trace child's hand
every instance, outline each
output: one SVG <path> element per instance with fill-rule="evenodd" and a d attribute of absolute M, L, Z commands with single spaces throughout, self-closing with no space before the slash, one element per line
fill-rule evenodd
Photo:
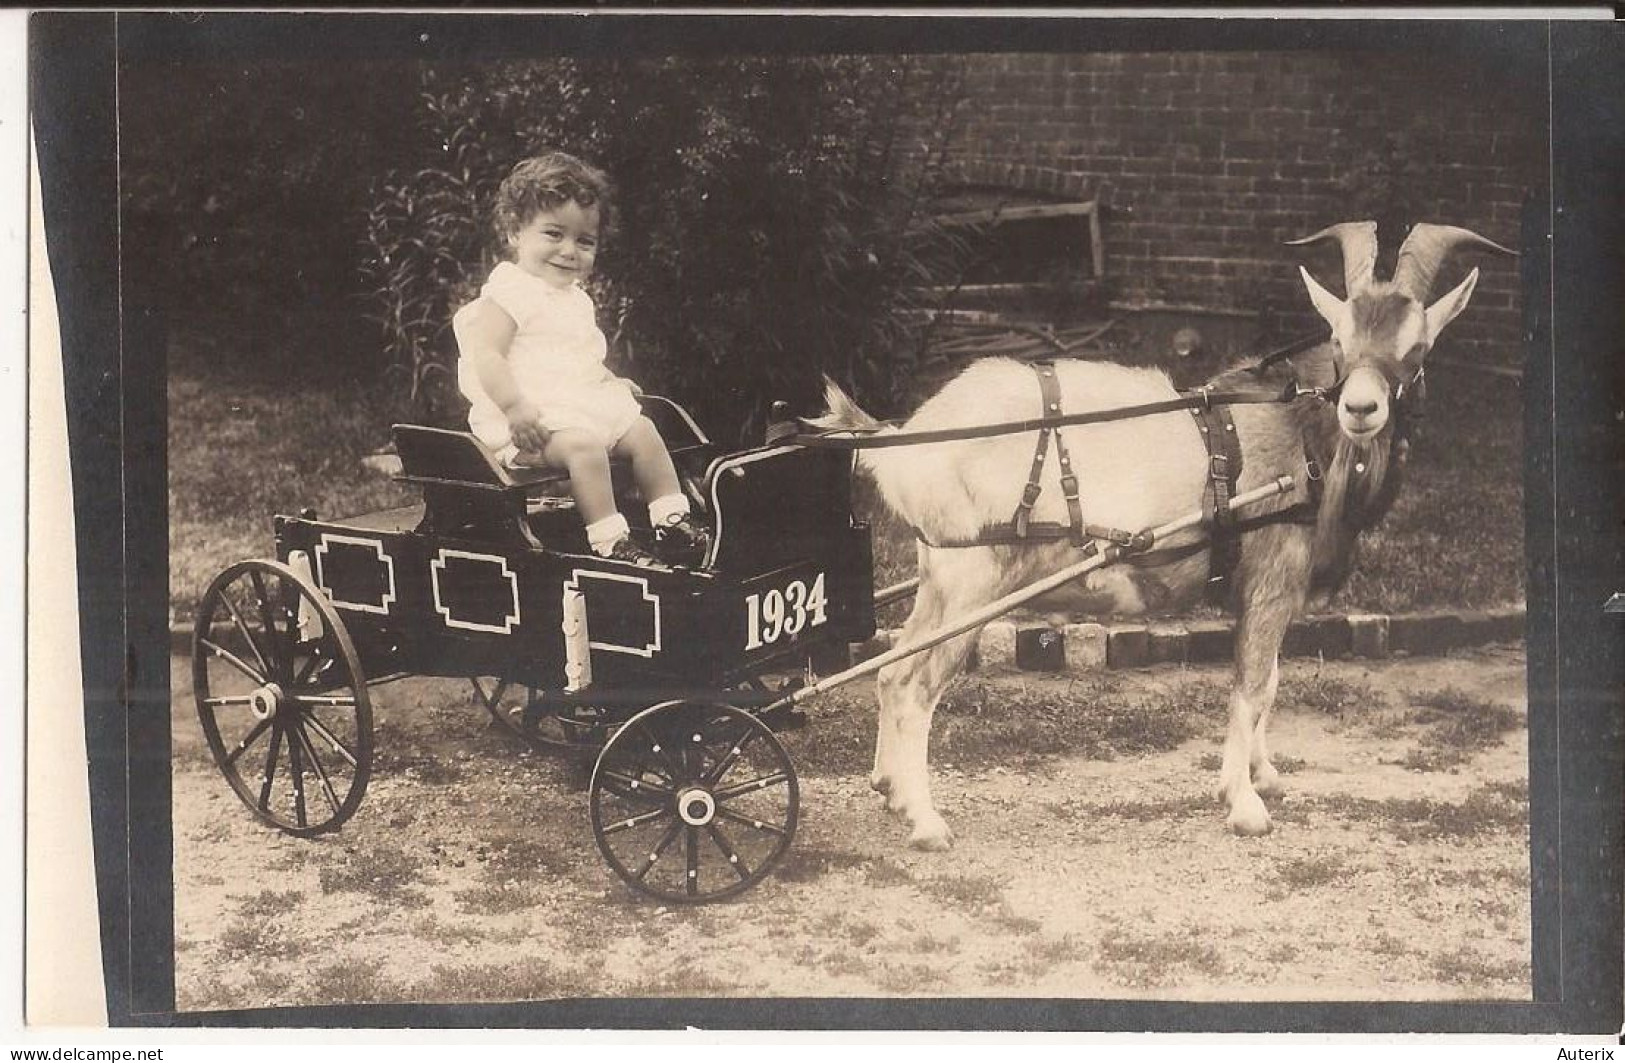
<path fill-rule="evenodd" d="M 513 442 L 520 450 L 540 452 L 544 449 L 551 434 L 541 425 L 539 411 L 529 402 L 522 399 L 505 411 Z"/>

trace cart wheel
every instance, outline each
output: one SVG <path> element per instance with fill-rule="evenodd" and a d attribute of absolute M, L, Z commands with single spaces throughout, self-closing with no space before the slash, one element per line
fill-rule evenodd
<path fill-rule="evenodd" d="M 790 757 L 769 728 L 749 713 L 724 704 L 674 701 L 652 706 L 629 719 L 605 745 L 594 768 L 590 789 L 591 824 L 600 849 L 612 869 L 635 890 L 663 901 L 698 903 L 734 896 L 761 880 L 788 850 L 797 822 L 798 784 Z"/>
<path fill-rule="evenodd" d="M 502 729 L 536 749 L 549 752 L 564 752 L 586 757 L 594 756 L 604 743 L 609 725 L 601 714 L 588 709 L 570 709 L 567 716 L 546 703 L 544 690 L 502 678 L 488 679 L 469 677 L 476 697 Z"/>
<path fill-rule="evenodd" d="M 268 560 L 246 560 L 226 568 L 211 584 L 200 602 L 193 642 L 193 682 L 199 720 L 216 763 L 244 804 L 261 820 L 295 835 L 308 836 L 337 828 L 356 811 L 370 776 L 373 738 L 370 705 L 364 674 L 344 624 L 325 596 L 287 566 Z"/>

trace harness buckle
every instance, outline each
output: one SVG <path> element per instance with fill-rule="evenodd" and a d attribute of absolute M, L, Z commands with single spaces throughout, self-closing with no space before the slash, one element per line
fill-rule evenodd
<path fill-rule="evenodd" d="M 1222 453 L 1213 453 L 1209 455 L 1210 477 L 1216 480 L 1228 480 L 1230 475 L 1230 468 L 1229 455 Z"/>
<path fill-rule="evenodd" d="M 1060 482 L 1064 495 L 1068 498 L 1076 498 L 1079 491 L 1079 482 L 1076 476 L 1070 473 L 1064 475 L 1060 478 Z"/>
<path fill-rule="evenodd" d="M 1041 493 L 1041 488 L 1039 482 L 1031 481 L 1024 486 L 1020 506 L 1022 510 L 1030 510 L 1035 504 Z"/>

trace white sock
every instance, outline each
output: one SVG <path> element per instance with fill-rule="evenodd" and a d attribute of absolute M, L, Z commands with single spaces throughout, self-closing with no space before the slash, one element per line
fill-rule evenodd
<path fill-rule="evenodd" d="M 648 504 L 648 508 L 651 525 L 658 528 L 673 522 L 690 513 L 690 503 L 686 495 L 679 493 L 673 493 L 654 499 Z"/>
<path fill-rule="evenodd" d="M 628 522 L 623 515 L 617 512 L 608 517 L 588 524 L 585 529 L 589 545 L 593 552 L 601 556 L 608 556 L 613 545 L 630 533 Z"/>

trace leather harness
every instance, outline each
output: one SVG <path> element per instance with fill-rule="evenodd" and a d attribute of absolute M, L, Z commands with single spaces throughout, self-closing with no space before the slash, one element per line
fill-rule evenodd
<path fill-rule="evenodd" d="M 1102 541 L 1119 548 L 1120 560 L 1141 567 L 1157 567 L 1210 549 L 1207 596 L 1218 605 L 1227 597 L 1240 556 L 1241 534 L 1271 523 L 1315 524 L 1323 491 L 1324 468 L 1304 440 L 1303 480 L 1308 500 L 1266 514 L 1242 517 L 1228 507 L 1236 494 L 1243 464 L 1239 436 L 1229 407 L 1236 403 L 1289 402 L 1305 396 L 1335 402 L 1345 375 L 1338 366 L 1338 379 L 1330 388 L 1302 388 L 1294 381 L 1281 394 L 1216 390 L 1210 385 L 1181 393 L 1179 398 L 1123 408 L 1074 414 L 1062 413 L 1060 389 L 1053 360 L 1030 361 L 1038 380 L 1042 410 L 1038 419 L 965 428 L 896 433 L 863 440 L 837 439 L 825 434 L 797 434 L 792 441 L 804 446 L 858 449 L 911 445 L 1036 430 L 1038 435 L 1029 476 L 1010 521 L 985 527 L 973 538 L 937 542 L 916 531 L 918 539 L 934 548 L 962 548 L 1068 540 L 1088 557 L 1100 552 Z M 1203 506 L 1209 517 L 1209 539 L 1154 550 L 1152 536 L 1084 522 L 1078 482 L 1060 427 L 1126 419 L 1179 409 L 1190 410 L 1209 456 Z M 1041 493 L 1041 478 L 1052 443 L 1060 468 L 1060 482 L 1068 513 L 1068 523 L 1033 521 L 1030 516 Z M 1407 391 L 1421 392 L 1421 373 L 1394 391 L 1396 446 L 1420 417 Z M 1303 340 L 1272 354 L 1254 368 L 1258 373 L 1309 346 Z"/>
<path fill-rule="evenodd" d="M 1210 519 L 1208 540 L 1154 551 L 1149 536 L 1084 521 L 1077 477 L 1056 420 L 1061 416 L 1061 397 L 1054 362 L 1042 360 L 1030 363 L 1038 379 L 1044 423 L 1040 425 L 1029 475 L 1012 518 L 1004 524 L 986 526 L 976 538 L 935 542 L 915 532 L 928 545 L 942 549 L 1069 540 L 1087 557 L 1099 552 L 1101 541 L 1122 548 L 1123 560 L 1144 567 L 1166 564 L 1210 548 L 1209 576 L 1206 587 L 1209 599 L 1221 604 L 1228 592 L 1240 554 L 1241 532 L 1273 519 L 1312 520 L 1319 504 L 1320 468 L 1313 458 L 1305 454 L 1310 503 L 1283 512 L 1245 520 L 1230 509 L 1229 502 L 1236 494 L 1243 463 L 1238 435 L 1229 403 L 1211 401 L 1215 392 L 1208 386 L 1189 393 L 1196 401 L 1188 405 L 1208 454 L 1208 478 L 1204 490 L 1204 509 Z M 1031 513 L 1041 493 L 1041 478 L 1052 444 L 1059 466 L 1061 488 L 1068 512 L 1068 523 L 1032 521 Z"/>

